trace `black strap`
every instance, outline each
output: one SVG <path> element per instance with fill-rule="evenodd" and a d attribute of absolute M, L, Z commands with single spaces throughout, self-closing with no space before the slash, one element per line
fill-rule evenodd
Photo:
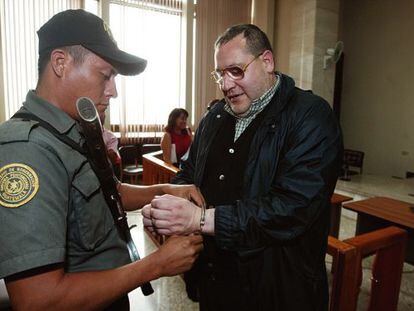
<path fill-rule="evenodd" d="M 69 146 L 73 149 L 77 150 L 80 153 L 85 156 L 87 156 L 87 150 L 70 138 L 60 133 L 51 125 L 45 121 L 35 115 L 31 113 L 21 112 L 16 112 L 12 117 L 12 119 L 19 118 L 28 121 L 28 120 L 37 121 L 41 127 L 45 128 L 47 130 L 57 138 L 61 141 Z"/>

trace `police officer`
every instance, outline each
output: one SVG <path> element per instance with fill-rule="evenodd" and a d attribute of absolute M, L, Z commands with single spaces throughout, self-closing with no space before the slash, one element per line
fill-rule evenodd
<path fill-rule="evenodd" d="M 179 274 L 190 268 L 202 246 L 202 237 L 173 237 L 158 250 L 140 261 L 131 263 L 125 243 L 120 239 L 102 193 L 98 179 L 84 155 L 67 145 L 38 122 L 16 118 L 0 124 L 0 278 L 4 278 L 13 308 L 36 310 L 128 309 L 127 293 L 145 282 L 164 276 Z M 119 50 L 106 24 L 99 17 L 81 10 L 67 10 L 56 15 L 38 30 L 39 42 L 39 78 L 36 90 L 29 91 L 20 112 L 30 113 L 48 124 L 58 134 L 82 145 L 83 140 L 77 120 L 75 102 L 81 95 L 93 99 L 100 114 L 105 111 L 111 98 L 117 95 L 114 78 L 117 74 L 136 75 L 145 69 L 146 61 Z M 194 186 L 157 185 L 148 187 L 119 184 L 118 188 L 126 210 L 136 209 L 149 202 L 156 195 L 167 193 L 201 202 Z"/>

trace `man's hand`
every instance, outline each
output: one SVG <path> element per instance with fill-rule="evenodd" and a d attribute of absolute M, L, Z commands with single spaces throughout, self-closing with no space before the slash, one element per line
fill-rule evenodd
<path fill-rule="evenodd" d="M 168 238 L 166 242 L 154 253 L 154 258 L 158 261 L 158 265 L 160 269 L 160 276 L 171 276 L 183 273 L 191 268 L 203 247 L 203 238 L 199 235 L 195 235 L 191 236 L 175 236 Z"/>
<path fill-rule="evenodd" d="M 200 228 L 201 209 L 190 201 L 167 194 L 168 195 L 159 196 L 155 197 L 150 204 L 146 205 L 142 210 L 144 226 L 151 232 L 155 232 L 162 235 L 185 235 L 197 232 L 199 232 Z"/>
<path fill-rule="evenodd" d="M 186 199 L 190 201 L 193 201 L 196 205 L 201 206 L 205 203 L 204 199 L 199 189 L 194 185 L 180 185 L 166 184 L 163 188 L 165 194 L 168 194 Z"/>

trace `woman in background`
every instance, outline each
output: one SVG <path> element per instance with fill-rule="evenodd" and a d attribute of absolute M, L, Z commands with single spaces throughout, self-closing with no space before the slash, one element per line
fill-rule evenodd
<path fill-rule="evenodd" d="M 192 134 L 191 129 L 187 127 L 187 123 L 188 113 L 185 109 L 179 108 L 174 108 L 169 115 L 168 122 L 167 126 L 164 129 L 165 132 L 161 140 L 161 148 L 163 152 L 163 160 L 168 163 L 172 164 L 177 165 L 182 157 L 185 155 L 191 144 L 192 138 Z"/>

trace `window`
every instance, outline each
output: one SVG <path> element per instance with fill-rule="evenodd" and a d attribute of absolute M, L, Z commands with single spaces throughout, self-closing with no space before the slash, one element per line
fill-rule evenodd
<path fill-rule="evenodd" d="M 98 0 L 84 0 L 84 9 L 89 12 L 96 15 L 99 15 L 98 8 Z"/>
<path fill-rule="evenodd" d="M 48 1 L 44 0 L 36 1 L 27 0 L 17 1 L 12 1 L 0 0 L 1 56 L 2 54 L 2 78 L 4 86 L 4 118 L 9 119 L 21 106 L 25 99 L 27 91 L 36 87 L 37 77 L 38 39 L 36 31 L 51 17 L 62 10 L 80 8 L 82 0 L 70 0 Z"/>
<path fill-rule="evenodd" d="M 139 132 L 162 132 L 163 126 L 167 123 L 168 115 L 173 108 L 184 106 L 180 93 L 182 80 L 181 72 L 182 26 L 182 12 L 181 1 L 137 1 L 110 1 L 109 12 L 109 24 L 115 39 L 121 49 L 148 60 L 147 68 L 141 75 L 130 77 L 117 76 L 118 97 L 111 100 L 110 113 L 110 120 L 113 130 L 121 132 L 121 136 L 137 136 Z"/>

